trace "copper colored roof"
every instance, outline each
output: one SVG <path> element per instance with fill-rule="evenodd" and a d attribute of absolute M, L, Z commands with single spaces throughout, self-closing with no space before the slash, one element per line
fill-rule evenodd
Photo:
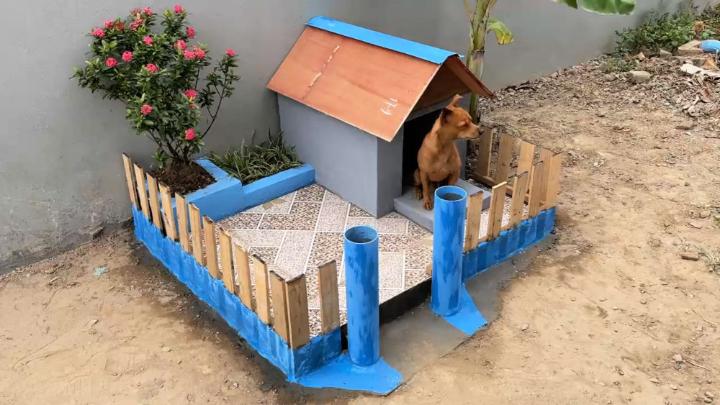
<path fill-rule="evenodd" d="M 442 50 L 328 19 L 320 21 L 323 25 L 313 23 L 317 18 L 309 23 L 268 84 L 269 89 L 387 141 L 391 142 L 413 109 L 437 103 L 455 94 L 470 91 L 486 96 L 493 95 L 464 65 L 457 55 Z M 337 31 L 344 30 L 354 38 L 311 26 L 317 25 Z M 403 53 L 400 45 L 415 52 Z M 380 41 L 391 44 L 383 48 Z M 371 42 L 366 42 L 355 38 L 366 39 Z M 435 63 L 443 58 L 444 63 Z M 428 54 L 433 57 L 424 58 Z"/>

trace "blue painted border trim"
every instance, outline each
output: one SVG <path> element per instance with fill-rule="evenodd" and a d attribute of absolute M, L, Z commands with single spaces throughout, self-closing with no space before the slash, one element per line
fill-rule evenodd
<path fill-rule="evenodd" d="M 432 46 L 379 32 L 323 16 L 317 16 L 312 18 L 308 21 L 307 25 L 313 27 L 377 46 L 428 61 L 436 64 L 440 64 L 444 63 L 446 59 L 458 53 Z"/>
<path fill-rule="evenodd" d="M 502 232 L 497 239 L 481 243 L 474 249 L 463 254 L 463 281 L 467 281 L 478 274 L 503 261 L 522 252 L 529 247 L 539 242 L 548 236 L 554 228 L 556 212 L 555 207 L 542 211 L 535 217 L 523 221 L 515 227 Z"/>
<path fill-rule="evenodd" d="M 340 355 L 341 351 L 340 327 L 327 334 L 315 337 L 307 344 L 300 348 L 293 350 L 272 328 L 261 321 L 254 312 L 243 305 L 239 298 L 226 290 L 222 281 L 211 277 L 206 267 L 202 266 L 190 255 L 182 249 L 178 243 L 169 239 L 134 207 L 132 207 L 136 238 L 144 244 L 153 256 L 157 258 L 178 280 L 184 284 L 200 299 L 207 304 L 256 351 L 285 374 L 289 381 L 297 382 L 299 377 L 318 369 Z"/>
<path fill-rule="evenodd" d="M 217 221 L 284 195 L 315 182 L 315 170 L 311 165 L 307 164 L 280 172 L 244 186 L 241 181 L 231 176 L 209 160 L 203 158 L 195 161 L 204 168 L 215 178 L 215 182 L 203 189 L 194 192 L 186 196 L 186 202 L 195 204 L 203 215 L 207 216 L 213 220 Z"/>

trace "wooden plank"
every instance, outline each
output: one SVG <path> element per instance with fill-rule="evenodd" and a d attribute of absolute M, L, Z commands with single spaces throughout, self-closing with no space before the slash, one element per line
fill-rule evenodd
<path fill-rule="evenodd" d="M 510 229 L 522 221 L 525 202 L 525 197 L 527 192 L 529 181 L 529 174 L 527 171 L 521 173 L 515 177 L 515 180 L 513 186 L 513 193 L 511 201 L 510 218 L 508 226 Z"/>
<path fill-rule="evenodd" d="M 172 204 L 172 197 L 169 190 L 167 186 L 163 184 L 159 184 L 159 188 L 160 192 L 162 207 L 162 215 L 164 227 L 167 237 L 173 240 L 177 240 L 176 224 L 175 221 L 174 212 Z"/>
<path fill-rule="evenodd" d="M 520 174 L 531 171 L 534 158 L 535 150 L 535 145 L 524 141 L 520 141 L 519 155 L 518 159 L 518 163 L 517 167 L 516 174 Z"/>
<path fill-rule="evenodd" d="M 178 231 L 179 241 L 182 248 L 185 252 L 191 253 L 189 237 L 188 232 L 188 227 L 187 206 L 186 201 L 184 197 L 177 193 L 176 192 L 175 197 L 176 208 L 178 220 Z"/>
<path fill-rule="evenodd" d="M 202 250 L 202 226 L 200 212 L 198 208 L 192 203 L 189 206 L 190 221 L 190 225 L 192 242 L 192 253 L 196 260 L 199 264 L 204 265 L 204 256 Z"/>
<path fill-rule="evenodd" d="M 158 194 L 158 185 L 156 180 L 152 175 L 147 174 L 147 179 L 149 198 L 152 217 L 153 222 L 156 227 L 162 230 L 163 228 L 163 222 L 162 215 L 160 209 Z"/>
<path fill-rule="evenodd" d="M 323 265 L 318 268 L 319 297 L 320 301 L 321 333 L 326 334 L 340 326 L 339 309 L 338 280 L 336 261 L 334 260 Z"/>
<path fill-rule="evenodd" d="M 137 190 L 135 185 L 135 181 L 132 168 L 133 164 L 130 158 L 126 154 L 122 154 L 123 161 L 126 180 L 129 195 L 132 205 L 137 206 Z"/>
<path fill-rule="evenodd" d="M 268 272 L 266 264 L 260 259 L 254 256 L 252 264 L 256 290 L 256 306 L 255 311 L 262 322 L 269 325 L 271 322 L 270 306 L 268 286 L 269 281 L 268 278 Z"/>
<path fill-rule="evenodd" d="M 493 177 L 496 181 L 501 182 L 506 181 L 510 175 L 510 167 L 516 142 L 517 139 L 507 134 L 503 134 L 500 139 L 500 143 L 495 173 Z"/>
<path fill-rule="evenodd" d="M 145 179 L 145 174 L 144 169 L 140 167 L 136 164 L 134 164 L 134 168 L 136 180 L 136 184 L 140 201 L 141 208 L 144 215 L 147 219 L 150 219 L 150 213 L 148 201 L 147 194 Z"/>
<path fill-rule="evenodd" d="M 253 309 L 252 300 L 252 289 L 249 260 L 247 253 L 242 247 L 234 243 L 233 242 L 234 267 L 239 286 L 237 294 L 243 303 L 247 308 Z"/>
<path fill-rule="evenodd" d="M 547 187 L 546 188 L 545 201 L 543 207 L 548 208 L 553 207 L 557 204 L 557 200 L 560 189 L 560 182 L 562 166 L 562 155 L 557 153 L 550 161 L 550 168 L 548 171 L 549 176 L 546 180 Z"/>
<path fill-rule="evenodd" d="M 485 128 L 479 139 L 476 143 L 477 147 L 477 152 L 475 165 L 473 174 L 474 178 L 480 181 L 487 181 L 486 178 L 490 176 L 490 169 L 491 155 L 493 136 L 491 128 Z"/>
<path fill-rule="evenodd" d="M 479 231 L 483 199 L 483 192 L 479 192 L 470 196 L 468 203 L 464 250 L 467 252 L 475 248 L 479 241 Z"/>
<path fill-rule="evenodd" d="M 293 280 L 287 282 L 286 287 L 287 301 L 290 344 L 291 348 L 298 348 L 309 342 L 309 326 L 308 303 L 306 279 L 304 274 Z"/>
<path fill-rule="evenodd" d="M 507 182 L 503 182 L 493 186 L 492 191 L 488 220 L 487 235 L 487 239 L 490 240 L 496 238 L 500 233 L 502 225 L 503 210 L 506 191 Z"/>
<path fill-rule="evenodd" d="M 222 279 L 227 290 L 235 294 L 237 290 L 235 282 L 235 275 L 232 260 L 232 243 L 230 235 L 225 230 L 221 230 L 219 234 L 220 252 L 220 261 L 222 269 Z"/>
<path fill-rule="evenodd" d="M 531 192 L 528 205 L 529 218 L 537 216 L 541 209 L 542 205 L 542 200 L 545 195 L 546 184 L 545 177 L 544 162 L 541 161 L 536 164 L 533 169 Z"/>
<path fill-rule="evenodd" d="M 205 256 L 206 262 L 205 264 L 211 276 L 216 279 L 220 278 L 217 257 L 217 247 L 214 222 L 208 216 L 203 216 L 203 229 L 205 244 Z"/>
<path fill-rule="evenodd" d="M 273 314 L 273 328 L 288 344 L 290 340 L 289 335 L 288 312 L 286 289 L 285 281 L 278 275 L 274 271 L 270 271 L 270 280 Z"/>

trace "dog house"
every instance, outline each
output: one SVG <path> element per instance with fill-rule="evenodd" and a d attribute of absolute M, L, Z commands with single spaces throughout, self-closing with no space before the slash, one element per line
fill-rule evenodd
<path fill-rule="evenodd" d="M 325 17 L 313 17 L 267 85 L 269 89 L 277 93 L 281 127 L 287 142 L 295 147 L 300 159 L 314 166 L 318 183 L 373 215 L 379 217 L 396 210 L 428 229 L 432 229 L 432 217 L 415 197 L 412 187 L 417 151 L 442 109 L 455 94 L 473 93 L 487 97 L 493 96 L 491 91 L 467 69 L 457 53 L 385 34 Z M 472 194 L 482 191 L 461 180 L 459 185 Z M 461 158 L 465 160 L 466 142 L 458 142 Z"/>

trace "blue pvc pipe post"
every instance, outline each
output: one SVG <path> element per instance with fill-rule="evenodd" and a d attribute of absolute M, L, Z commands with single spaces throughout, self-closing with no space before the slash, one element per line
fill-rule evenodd
<path fill-rule="evenodd" d="M 433 255 L 432 268 L 431 307 L 435 313 L 441 316 L 449 316 L 455 314 L 460 308 L 460 292 L 462 285 L 462 264 L 464 224 L 466 215 L 466 208 L 467 192 L 458 186 L 443 186 L 436 190 L 434 200 Z"/>
<path fill-rule="evenodd" d="M 378 234 L 373 228 L 366 226 L 357 226 L 346 230 L 344 240 L 346 292 L 348 353 L 352 362 L 359 366 L 369 366 L 375 364 L 380 358 L 379 311 L 379 253 Z"/>

